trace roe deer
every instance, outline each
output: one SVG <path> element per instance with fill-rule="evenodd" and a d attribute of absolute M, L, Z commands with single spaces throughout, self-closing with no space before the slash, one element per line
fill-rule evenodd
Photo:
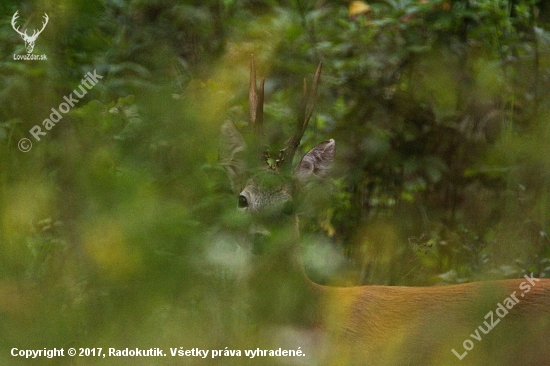
<path fill-rule="evenodd" d="M 321 179 L 329 172 L 335 156 L 335 140 L 324 141 L 305 154 L 293 170 L 290 166 L 312 113 L 321 69 L 319 64 L 309 95 L 304 81 L 303 106 L 294 132 L 274 159 L 267 151 L 263 134 L 263 116 L 264 80 L 257 89 L 254 61 L 252 57 L 249 92 L 250 126 L 254 133 L 247 142 L 232 122 L 225 122 L 221 129 L 220 162 L 230 178 L 239 210 L 249 213 L 253 221 L 267 228 L 271 234 L 261 247 L 255 248 L 259 253 L 250 284 L 254 286 L 251 308 L 265 323 L 292 326 L 306 331 L 309 336 L 296 341 L 296 347 L 309 342 L 315 344 L 306 364 L 339 365 L 496 365 L 550 365 L 550 280 L 528 277 L 517 279 L 468 283 L 456 285 L 431 287 L 382 286 L 332 287 L 319 285 L 309 280 L 301 266 L 298 221 L 294 206 L 297 194 L 312 182 Z M 288 224 L 293 226 L 291 233 L 282 229 Z"/>

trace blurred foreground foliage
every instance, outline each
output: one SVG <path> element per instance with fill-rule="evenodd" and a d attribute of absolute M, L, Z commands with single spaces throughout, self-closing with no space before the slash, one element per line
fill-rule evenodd
<path fill-rule="evenodd" d="M 313 218 L 304 221 L 303 250 L 308 271 L 316 281 L 343 284 L 429 285 L 518 276 L 533 272 L 535 276 L 550 277 L 549 203 L 550 197 L 549 121 L 550 49 L 550 8 L 545 2 L 532 0 L 443 0 L 350 2 L 289 0 L 259 2 L 250 0 L 202 1 L 3 1 L 1 8 L 0 46 L 5 56 L 0 62 L 0 296 L 1 364 L 17 364 L 6 349 L 55 347 L 238 347 L 247 341 L 246 291 L 237 281 L 246 274 L 248 254 L 228 238 L 239 236 L 246 223 L 235 214 L 236 201 L 217 163 L 218 128 L 226 117 L 245 125 L 249 55 L 255 53 L 259 76 L 266 76 L 266 118 L 281 125 L 292 119 L 302 77 L 311 77 L 318 62 L 323 62 L 323 74 L 315 113 L 302 143 L 305 151 L 328 137 L 338 142 L 332 197 L 323 199 Z M 37 41 L 34 54 L 47 54 L 47 61 L 13 61 L 12 54 L 25 54 L 23 42 L 10 26 L 11 15 L 17 11 L 34 25 L 45 11 L 51 20 Z M 48 117 L 80 83 L 86 73 L 96 70 L 103 78 L 38 142 L 28 131 Z M 22 137 L 33 142 L 32 150 L 24 154 L 16 147 Z"/>

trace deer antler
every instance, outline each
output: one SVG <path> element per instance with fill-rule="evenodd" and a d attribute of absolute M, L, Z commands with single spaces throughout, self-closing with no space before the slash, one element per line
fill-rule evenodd
<path fill-rule="evenodd" d="M 16 13 L 13 15 L 11 23 L 12 27 L 16 32 L 22 36 L 26 37 L 26 36 L 28 37 L 26 33 L 19 31 L 19 27 L 16 27 L 16 19 L 19 17 L 18 12 L 17 10 Z"/>
<path fill-rule="evenodd" d="M 320 76 L 322 67 L 322 63 L 319 63 L 313 81 L 309 96 L 307 93 L 307 83 L 305 78 L 304 78 L 302 99 L 301 100 L 298 118 L 297 120 L 295 133 L 285 142 L 285 154 L 290 162 L 292 160 L 310 120 L 316 100 L 318 83 Z"/>
<path fill-rule="evenodd" d="M 28 30 L 24 30 L 26 31 L 22 33 L 16 25 L 16 20 L 19 16 L 18 11 L 16 11 L 12 18 L 11 24 L 14 30 L 19 34 L 25 39 L 36 39 L 38 36 L 45 28 L 48 23 L 49 19 L 48 15 L 45 13 L 43 17 L 44 17 L 45 20 L 42 27 L 39 31 L 33 29 L 33 33 L 30 37 L 26 32 Z"/>
<path fill-rule="evenodd" d="M 280 150 L 278 159 L 271 159 L 269 151 L 263 153 L 263 157 L 270 169 L 277 170 L 282 166 L 285 161 L 291 162 L 303 136 L 312 114 L 316 99 L 317 89 L 322 67 L 322 63 L 319 64 L 315 74 L 310 92 L 307 92 L 307 83 L 304 77 L 303 92 L 300 104 L 299 113 L 294 134 L 285 143 L 285 148 Z M 263 135 L 263 115 L 264 89 L 265 79 L 262 78 L 259 90 L 257 89 L 255 64 L 254 55 L 251 55 L 250 72 L 249 99 L 249 103 L 250 125 L 261 142 Z"/>
<path fill-rule="evenodd" d="M 43 17 L 44 17 L 45 21 L 43 24 L 42 29 L 39 31 L 34 30 L 32 38 L 33 37 L 38 37 L 38 36 L 45 28 L 48 23 L 49 19 L 48 15 L 45 13 Z"/>
<path fill-rule="evenodd" d="M 263 121 L 263 114 L 264 92 L 264 88 L 265 80 L 263 77 L 258 91 L 256 81 L 256 76 L 254 56 L 251 54 L 250 76 L 249 97 L 249 106 L 250 120 L 251 126 L 253 130 L 256 134 L 260 136 L 262 135 Z"/>

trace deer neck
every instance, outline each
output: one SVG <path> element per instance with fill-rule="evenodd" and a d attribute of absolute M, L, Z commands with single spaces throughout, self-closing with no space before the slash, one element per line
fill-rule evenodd
<path fill-rule="evenodd" d="M 320 302 L 320 291 L 319 286 L 315 284 L 307 277 L 302 263 L 298 219 L 294 214 L 290 229 L 277 232 L 276 237 L 271 238 L 271 245 L 275 248 L 257 256 L 255 263 L 255 267 L 250 281 L 253 287 L 253 307 L 260 319 L 279 324 L 290 324 L 307 327 L 317 325 Z"/>

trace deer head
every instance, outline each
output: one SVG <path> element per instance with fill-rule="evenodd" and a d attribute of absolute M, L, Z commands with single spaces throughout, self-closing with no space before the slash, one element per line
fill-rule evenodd
<path fill-rule="evenodd" d="M 19 30 L 19 27 L 16 27 L 16 20 L 19 16 L 17 10 L 12 19 L 11 24 L 14 30 L 19 34 L 20 34 L 25 43 L 26 52 L 31 54 L 34 48 L 36 39 L 44 29 L 47 24 L 49 19 L 47 14 L 45 12 L 44 17 L 45 21 L 43 23 L 42 28 L 38 31 L 33 29 L 33 33 L 30 37 L 26 32 L 28 31 L 26 30 L 23 32 Z"/>
<path fill-rule="evenodd" d="M 252 55 L 250 70 L 249 105 L 250 119 L 249 126 L 251 130 L 248 143 L 232 122 L 225 122 L 221 128 L 220 163 L 225 169 L 230 179 L 233 190 L 237 196 L 239 209 L 253 214 L 278 213 L 288 211 L 295 190 L 312 179 L 321 178 L 327 175 L 334 159 L 335 149 L 335 141 L 331 139 L 321 143 L 305 154 L 295 168 L 292 168 L 292 161 L 312 114 L 315 102 L 317 87 L 321 71 L 321 63 L 318 67 L 309 93 L 304 79 L 303 93 L 299 108 L 298 117 L 293 133 L 274 157 L 271 156 L 263 134 L 263 124 L 264 78 L 257 89 L 254 59 Z"/>

